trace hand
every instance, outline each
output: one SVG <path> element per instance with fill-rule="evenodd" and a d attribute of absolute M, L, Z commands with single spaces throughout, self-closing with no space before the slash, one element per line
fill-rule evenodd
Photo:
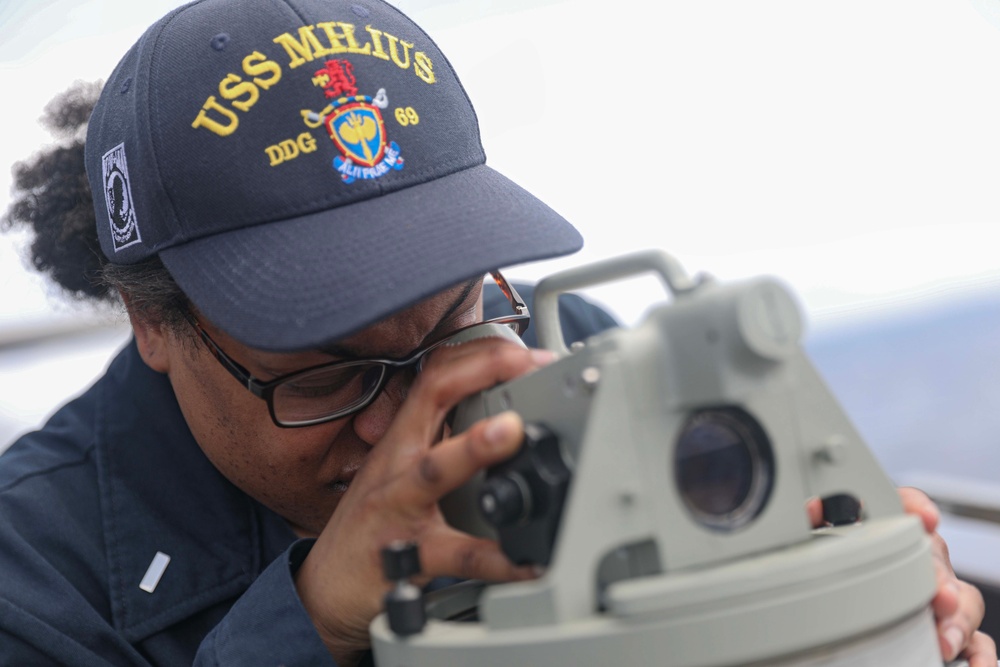
<path fill-rule="evenodd" d="M 939 510 L 927 495 L 917 489 L 904 487 L 898 490 L 906 513 L 918 515 L 931 537 L 937 578 L 937 592 L 931 603 L 935 615 L 942 656 L 947 662 L 961 656 L 968 660 L 971 667 L 997 667 L 997 652 L 994 640 L 978 630 L 985 613 L 985 603 L 982 595 L 977 588 L 958 579 L 951 564 L 947 545 L 936 531 L 940 517 Z"/>
<path fill-rule="evenodd" d="M 997 667 L 997 652 L 994 640 L 978 629 L 985 614 L 985 603 L 982 595 L 977 588 L 958 579 L 951 564 L 946 543 L 936 531 L 940 517 L 939 509 L 928 496 L 915 488 L 903 487 L 898 490 L 905 512 L 919 516 L 932 541 L 932 550 L 937 581 L 937 591 L 931 602 L 936 621 L 942 658 L 948 662 L 961 656 L 968 660 L 970 667 Z M 819 526 L 823 523 L 821 502 L 814 498 L 807 505 L 807 510 L 813 526 Z"/>
<path fill-rule="evenodd" d="M 525 349 L 498 339 L 481 339 L 435 351 L 414 383 L 383 438 L 376 444 L 295 577 L 302 602 L 332 655 L 341 666 L 354 663 L 369 646 L 369 624 L 381 609 L 384 595 L 389 588 L 381 569 L 380 549 L 396 539 L 413 540 L 419 544 L 422 570 L 427 580 L 440 576 L 500 581 L 532 578 L 532 568 L 513 566 L 494 542 L 465 534 L 447 525 L 437 505 L 442 496 L 463 484 L 479 470 L 506 459 L 516 453 L 524 434 L 520 417 L 510 411 L 479 422 L 465 432 L 440 440 L 446 415 L 462 398 L 540 367 L 552 359 L 551 353 Z"/>

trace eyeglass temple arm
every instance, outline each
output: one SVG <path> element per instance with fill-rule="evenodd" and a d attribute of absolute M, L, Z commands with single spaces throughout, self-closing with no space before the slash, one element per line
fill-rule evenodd
<path fill-rule="evenodd" d="M 191 313 L 185 313 L 186 318 L 199 335 L 215 358 L 225 367 L 227 371 L 257 397 L 263 398 L 263 392 L 250 372 L 226 355 L 222 350 L 201 326 Z"/>
<path fill-rule="evenodd" d="M 491 271 L 490 274 L 501 291 L 510 303 L 511 306 L 518 315 L 530 315 L 526 304 L 516 290 L 499 271 Z"/>

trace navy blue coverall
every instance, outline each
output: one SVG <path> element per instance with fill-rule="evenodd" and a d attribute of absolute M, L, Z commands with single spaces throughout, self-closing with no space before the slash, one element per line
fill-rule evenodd
<path fill-rule="evenodd" d="M 228 482 L 206 458 L 185 424 L 168 379 L 144 365 L 133 340 L 115 357 L 106 373 L 88 391 L 59 410 L 41 430 L 23 436 L 0 457 L 0 665 L 256 665 L 285 666 L 334 664 L 296 595 L 293 577 L 313 541 L 297 539 L 284 520 Z M 561 318 L 568 343 L 616 325 L 610 315 L 576 297 L 561 299 Z M 139 587 L 158 552 L 171 558 L 151 593 Z M 510 310 L 495 288 L 485 294 L 486 317 L 502 315 Z M 532 289 L 518 285 L 529 304 Z M 535 346 L 533 325 L 525 340 Z"/>

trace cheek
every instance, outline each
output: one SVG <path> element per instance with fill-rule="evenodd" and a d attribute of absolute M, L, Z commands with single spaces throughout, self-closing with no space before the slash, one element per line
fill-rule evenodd
<path fill-rule="evenodd" d="M 170 376 L 178 402 L 195 439 L 213 465 L 231 482 L 257 500 L 292 520 L 297 507 L 327 507 L 330 481 L 341 476 L 343 468 L 357 464 L 367 448 L 356 443 L 347 420 L 301 429 L 280 428 L 272 421 L 265 402 L 250 393 L 220 368 L 217 375 L 214 368 L 198 362 L 173 366 Z"/>
<path fill-rule="evenodd" d="M 282 429 L 273 424 L 264 401 L 252 395 L 223 371 L 221 377 L 186 364 L 169 374 L 182 411 L 194 437 L 213 464 L 232 482 L 259 499 L 262 489 L 272 489 L 283 477 L 286 483 L 310 471 L 315 472 L 335 434 L 314 429 Z"/>
<path fill-rule="evenodd" d="M 169 376 L 184 416 L 198 444 L 215 467 L 234 485 L 308 534 L 318 534 L 335 509 L 344 491 L 343 480 L 349 479 L 365 459 L 369 446 L 357 436 L 348 419 L 301 429 L 286 429 L 278 427 L 272 422 L 265 402 L 252 395 L 223 370 L 196 360 L 172 365 Z"/>
<path fill-rule="evenodd" d="M 196 440 L 214 461 L 216 456 L 230 451 L 234 453 L 240 449 L 255 449 L 254 434 L 259 433 L 265 425 L 261 419 L 268 417 L 265 404 L 245 390 L 230 377 L 220 377 L 205 371 L 211 367 L 202 366 L 198 368 L 193 364 L 172 365 L 169 377 L 183 414 Z M 247 446 L 240 448 L 227 445 L 245 441 Z"/>

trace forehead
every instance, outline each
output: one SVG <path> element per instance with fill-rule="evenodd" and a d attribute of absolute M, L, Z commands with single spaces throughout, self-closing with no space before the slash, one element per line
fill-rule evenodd
<path fill-rule="evenodd" d="M 477 278 L 445 290 L 374 324 L 352 336 L 332 343 L 321 348 L 296 352 L 271 352 L 251 347 L 239 342 L 210 322 L 201 319 L 201 325 L 218 344 L 253 374 L 263 372 L 265 377 L 275 377 L 333 361 L 366 358 L 403 358 L 426 341 L 445 334 L 453 328 L 473 323 L 478 317 L 478 305 L 483 282 Z"/>
<path fill-rule="evenodd" d="M 360 332 L 323 348 L 323 352 L 340 357 L 363 356 L 404 356 L 433 335 L 442 326 L 449 328 L 464 323 L 474 315 L 482 289 L 482 280 L 477 278 L 455 286 L 417 303 L 368 327 Z"/>

